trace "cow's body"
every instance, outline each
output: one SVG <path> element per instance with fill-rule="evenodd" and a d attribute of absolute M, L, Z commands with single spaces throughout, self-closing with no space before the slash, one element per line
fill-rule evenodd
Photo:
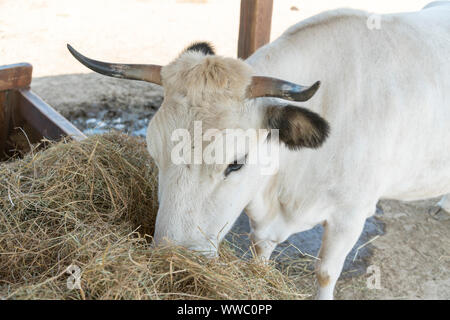
<path fill-rule="evenodd" d="M 450 193 L 450 55 L 450 5 L 446 2 L 437 2 L 418 12 L 377 16 L 354 10 L 337 10 L 321 14 L 293 26 L 278 39 L 259 50 L 246 61 L 218 56 L 208 43 L 197 43 L 189 47 L 167 66 L 110 64 L 84 57 L 69 46 L 69 50 L 79 61 L 97 72 L 111 76 L 148 81 L 163 85 L 165 94 L 163 104 L 150 122 L 147 133 L 148 148 L 159 169 L 159 209 L 156 221 L 154 240 L 156 244 L 169 242 L 214 255 L 219 244 L 244 208 L 251 221 L 253 241 L 258 255 L 268 259 L 276 245 L 294 233 L 309 229 L 320 223 L 324 225 L 324 234 L 317 271 L 320 298 L 331 298 L 346 256 L 358 239 L 366 218 L 374 213 L 377 201 L 381 198 L 416 200 Z M 224 158 L 219 156 L 212 162 L 207 161 L 201 147 L 218 146 L 219 154 L 223 149 L 222 141 L 234 138 L 229 129 L 242 132 L 247 129 L 256 134 L 250 147 L 245 143 L 225 149 Z M 269 154 L 269 163 L 279 163 L 279 170 L 273 175 L 262 174 L 263 163 L 248 161 L 271 147 L 281 152 Z M 199 122 L 205 135 L 212 128 L 215 139 L 195 134 Z M 440 204 L 445 210 L 450 210 L 450 197 L 446 196 Z M 176 139 L 181 132 L 187 137 L 181 148 Z M 308 101 L 297 105 L 288 101 Z M 191 157 L 192 149 L 198 162 Z M 315 83 L 310 87 L 299 85 Z"/>
<path fill-rule="evenodd" d="M 270 240 L 260 249 L 264 255 L 269 255 L 275 244 L 285 240 L 290 234 L 308 229 L 319 223 L 324 223 L 326 231 L 318 271 L 322 298 L 330 298 L 345 257 L 360 235 L 366 217 L 374 214 L 377 201 L 382 197 L 403 200 L 417 200 L 450 193 L 450 5 L 444 4 L 425 9 L 419 12 L 380 16 L 380 29 L 370 29 L 365 25 L 370 14 L 351 10 L 341 10 L 324 13 L 293 26 L 278 39 L 260 49 L 246 61 L 257 73 L 276 77 L 299 83 L 310 83 L 319 78 L 322 82 L 321 90 L 305 105 L 329 121 L 332 129 L 330 137 L 321 149 L 294 151 L 282 148 L 279 173 L 269 178 L 246 210 L 251 220 L 256 241 Z M 448 200 L 444 199 L 441 204 L 450 208 Z"/>

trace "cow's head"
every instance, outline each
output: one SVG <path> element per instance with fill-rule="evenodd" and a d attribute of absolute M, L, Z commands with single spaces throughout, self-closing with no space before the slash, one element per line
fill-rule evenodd
<path fill-rule="evenodd" d="M 239 215 L 255 196 L 268 178 L 261 169 L 279 161 L 277 150 L 279 143 L 292 150 L 303 148 L 317 148 L 325 141 L 329 130 L 327 122 L 315 113 L 300 107 L 280 103 L 272 97 L 295 101 L 308 101 L 319 88 L 319 81 L 309 88 L 274 78 L 254 76 L 252 68 L 242 60 L 217 56 L 208 43 L 196 43 L 185 50 L 171 63 L 163 67 L 155 65 L 128 65 L 104 63 L 84 57 L 69 46 L 71 53 L 82 63 L 96 72 L 111 76 L 152 82 L 164 86 L 164 102 L 150 122 L 147 133 L 148 150 L 159 168 L 159 206 L 154 239 L 157 244 L 167 240 L 192 249 L 214 254 L 219 242 L 229 230 Z M 263 153 L 265 161 L 261 162 Z"/>

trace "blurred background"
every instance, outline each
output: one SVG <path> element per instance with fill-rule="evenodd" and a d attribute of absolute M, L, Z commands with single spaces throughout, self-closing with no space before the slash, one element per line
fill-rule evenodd
<path fill-rule="evenodd" d="M 196 40 L 207 40 L 212 42 L 220 55 L 236 56 L 239 25 L 240 0 L 73 0 L 0 0 L 0 65 L 26 61 L 34 65 L 33 77 L 77 73 L 89 73 L 87 69 L 73 59 L 67 52 L 66 43 L 72 44 L 76 49 L 90 57 L 119 62 L 165 64 L 175 57 L 185 46 Z M 273 9 L 271 39 L 278 37 L 286 28 L 299 21 L 322 11 L 342 7 L 349 7 L 361 9 L 376 13 L 411 11 L 419 10 L 430 1 L 425 0 L 274 0 Z"/>

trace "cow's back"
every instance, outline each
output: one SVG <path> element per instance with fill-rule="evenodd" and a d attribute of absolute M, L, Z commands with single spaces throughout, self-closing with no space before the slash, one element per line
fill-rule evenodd
<path fill-rule="evenodd" d="M 339 10 L 325 13 L 301 22 L 287 30 L 279 39 L 261 49 L 248 60 L 258 72 L 305 84 L 321 80 L 322 86 L 316 97 L 303 105 L 321 113 L 330 122 L 332 129 L 328 142 L 319 150 L 306 150 L 299 152 L 284 151 L 285 170 L 296 170 L 302 173 L 302 185 L 308 186 L 310 180 L 317 186 L 317 179 L 323 177 L 323 190 L 345 189 L 348 199 L 354 199 L 362 192 L 400 199 L 418 199 L 450 192 L 450 155 L 446 150 L 450 149 L 450 10 L 446 5 L 438 5 L 417 12 L 374 16 L 365 12 L 354 10 Z M 315 197 L 306 186 L 299 194 Z M 376 22 L 372 28 L 367 22 L 370 18 Z M 320 193 L 320 188 L 315 188 L 314 193 Z M 296 184 L 285 180 L 284 184 Z"/>
<path fill-rule="evenodd" d="M 445 151 L 450 149 L 450 3 L 437 2 L 416 13 L 411 13 L 392 15 L 395 24 L 404 25 L 407 33 L 399 32 L 397 36 L 402 48 L 400 57 L 407 60 L 405 68 L 395 66 L 398 73 L 403 73 L 388 90 L 393 98 L 393 103 L 386 102 L 386 106 L 400 111 L 391 122 L 390 131 L 393 136 L 385 136 L 386 140 L 391 142 L 387 150 L 391 152 L 389 162 L 385 169 L 385 175 L 393 179 L 386 179 L 387 184 L 383 196 L 389 198 L 393 198 L 405 200 L 414 200 L 437 196 L 450 192 L 450 155 Z M 395 121 L 398 121 L 398 129 L 395 129 Z M 385 73 L 389 74 L 388 68 Z M 394 68 L 393 64 L 389 65 Z"/>
<path fill-rule="evenodd" d="M 430 3 L 426 5 L 423 9 L 428 9 L 434 7 L 438 7 L 438 6 L 442 8 L 442 6 L 450 6 L 450 1 L 446 0 L 448 1 L 435 1 Z"/>

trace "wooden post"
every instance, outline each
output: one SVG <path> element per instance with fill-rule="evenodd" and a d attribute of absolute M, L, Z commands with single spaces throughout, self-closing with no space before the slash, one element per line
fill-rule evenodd
<path fill-rule="evenodd" d="M 19 64 L 0 66 L 0 159 L 2 159 L 4 155 L 3 153 L 6 145 L 6 141 L 8 136 L 10 127 L 11 107 L 8 97 L 12 90 L 20 88 L 26 88 L 30 86 L 32 75 L 32 65 L 25 63 L 19 63 Z"/>
<path fill-rule="evenodd" d="M 5 148 L 8 140 L 14 127 L 23 127 L 32 143 L 38 142 L 43 137 L 54 140 L 61 138 L 61 136 L 68 136 L 76 140 L 81 140 L 87 137 L 61 115 L 32 92 L 29 88 L 32 78 L 32 66 L 27 63 L 19 63 L 19 64 L 0 66 L 0 162 L 5 156 Z"/>
<path fill-rule="evenodd" d="M 32 66 L 27 63 L 20 63 L 16 64 L 8 65 L 4 66 L 0 66 L 0 91 L 10 90 L 13 89 L 26 88 L 30 85 L 32 77 Z"/>
<path fill-rule="evenodd" d="M 238 45 L 238 57 L 244 59 L 248 57 L 259 48 L 270 41 L 271 23 L 273 4 L 273 0 L 241 0 L 239 36 Z"/>

